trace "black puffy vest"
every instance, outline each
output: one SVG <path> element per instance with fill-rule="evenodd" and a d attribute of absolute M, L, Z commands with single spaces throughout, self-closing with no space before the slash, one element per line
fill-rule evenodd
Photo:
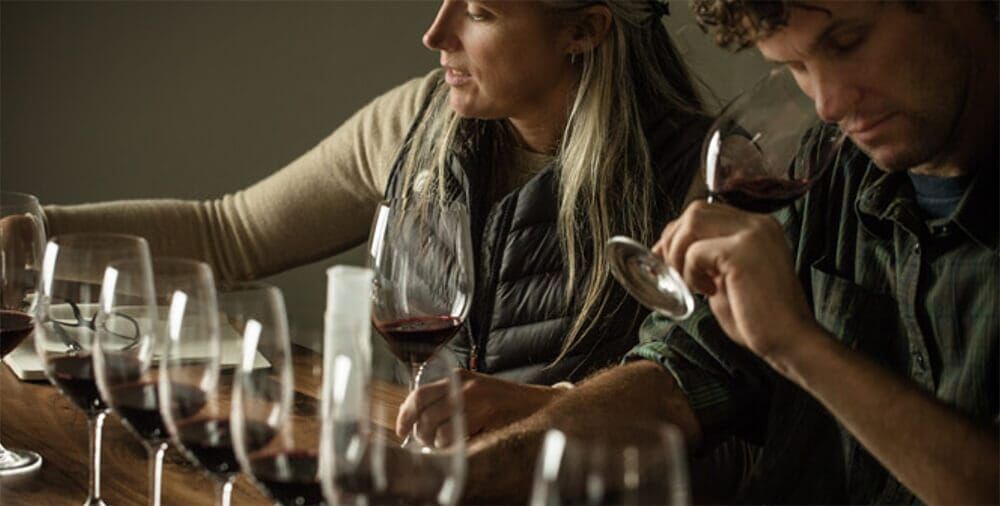
<path fill-rule="evenodd" d="M 525 184 L 498 199 L 489 198 L 487 170 L 478 170 L 489 164 L 485 122 L 474 121 L 471 130 L 451 155 L 451 172 L 469 204 L 476 268 L 475 290 L 466 324 L 449 345 L 466 368 L 521 382 L 549 385 L 562 380 L 578 381 L 598 369 L 620 362 L 624 354 L 637 344 L 638 326 L 647 313 L 612 280 L 611 301 L 592 327 L 565 357 L 554 363 L 579 309 L 566 306 L 565 289 L 568 274 L 557 231 L 558 203 L 558 174 L 550 165 Z M 699 115 L 676 115 L 648 121 L 647 138 L 653 155 L 656 186 L 657 227 L 661 228 L 676 214 L 697 169 L 698 151 L 709 120 Z M 405 146 L 396 159 L 386 190 L 387 200 L 399 196 L 406 178 L 402 176 Z M 428 102 L 411 127 L 408 140 L 430 106 Z M 586 262 L 579 272 L 586 273 Z"/>

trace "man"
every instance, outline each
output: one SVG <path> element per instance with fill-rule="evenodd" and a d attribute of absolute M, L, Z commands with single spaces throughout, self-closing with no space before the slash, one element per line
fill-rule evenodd
<path fill-rule="evenodd" d="M 633 363 L 599 374 L 556 399 L 538 413 L 473 445 L 469 468 L 469 495 L 472 500 L 514 498 L 526 490 L 525 468 L 531 469 L 541 432 L 551 424 L 578 433 L 613 433 L 633 417 L 677 423 L 697 452 L 709 452 L 718 441 L 734 436 L 761 446 L 737 501 L 796 503 L 998 503 L 998 359 L 1000 259 L 997 188 L 998 58 L 997 5 L 993 2 L 851 2 L 694 0 L 697 15 L 723 45 L 755 46 L 764 57 L 789 68 L 824 120 L 838 123 L 852 141 L 844 160 L 795 207 L 784 229 L 773 218 L 698 201 L 666 229 L 654 249 L 683 274 L 687 282 L 709 301 L 691 319 L 676 325 L 654 315 L 647 322 Z"/>

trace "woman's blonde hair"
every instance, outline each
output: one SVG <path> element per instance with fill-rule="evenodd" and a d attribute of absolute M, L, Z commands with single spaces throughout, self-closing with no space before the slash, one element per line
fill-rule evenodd
<path fill-rule="evenodd" d="M 603 246 L 612 235 L 625 234 L 647 244 L 652 242 L 658 217 L 653 216 L 654 180 L 650 152 L 643 126 L 644 113 L 671 111 L 700 114 L 702 107 L 688 72 L 665 29 L 653 0 L 540 0 L 557 16 L 578 16 L 584 7 L 599 4 L 608 6 L 614 18 L 605 40 L 593 49 L 581 55 L 581 78 L 556 155 L 559 204 L 558 229 L 568 275 L 565 300 L 578 308 L 578 314 L 566 336 L 557 362 L 597 323 L 597 317 L 608 308 L 611 281 Z M 440 86 L 431 100 L 428 117 L 416 128 L 407 147 L 403 188 L 411 190 L 414 176 L 425 168 L 434 167 L 433 183 L 425 187 L 440 197 L 446 194 L 450 158 L 457 149 L 492 149 L 490 153 L 476 152 L 481 159 L 495 160 L 505 156 L 515 141 L 508 121 L 461 118 L 447 105 L 448 87 Z M 678 212 L 680 201 L 667 204 Z M 683 199 L 684 188 L 676 194 Z"/>

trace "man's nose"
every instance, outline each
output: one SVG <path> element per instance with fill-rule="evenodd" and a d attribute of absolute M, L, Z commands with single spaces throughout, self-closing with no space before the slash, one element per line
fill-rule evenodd
<path fill-rule="evenodd" d="M 850 77 L 841 72 L 832 70 L 814 72 L 812 86 L 814 103 L 817 115 L 824 121 L 831 123 L 838 123 L 856 109 L 861 97 L 860 89 L 850 81 Z"/>

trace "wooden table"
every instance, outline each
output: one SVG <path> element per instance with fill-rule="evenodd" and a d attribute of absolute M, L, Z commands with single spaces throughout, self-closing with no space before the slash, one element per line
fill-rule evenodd
<path fill-rule="evenodd" d="M 0 481 L 0 506 L 62 505 L 79 506 L 87 496 L 89 462 L 87 421 L 84 414 L 47 382 L 21 382 L 5 365 L 0 364 L 0 440 L 6 448 L 34 450 L 43 456 L 44 462 L 41 469 L 34 473 Z M 139 440 L 126 430 L 114 415 L 109 415 L 104 426 L 103 439 L 101 496 L 109 506 L 148 505 L 148 466 L 146 452 Z M 165 459 L 162 499 L 164 505 L 193 506 L 215 504 L 214 482 L 171 448 Z M 295 355 L 296 389 L 301 394 L 319 392 L 316 376 L 303 373 L 321 362 L 319 354 L 297 347 Z M 237 479 L 232 498 L 233 506 L 272 504 L 242 475 Z M 395 410 L 405 393 L 390 387 L 376 387 L 376 396 L 391 407 L 383 424 L 394 418 Z"/>

